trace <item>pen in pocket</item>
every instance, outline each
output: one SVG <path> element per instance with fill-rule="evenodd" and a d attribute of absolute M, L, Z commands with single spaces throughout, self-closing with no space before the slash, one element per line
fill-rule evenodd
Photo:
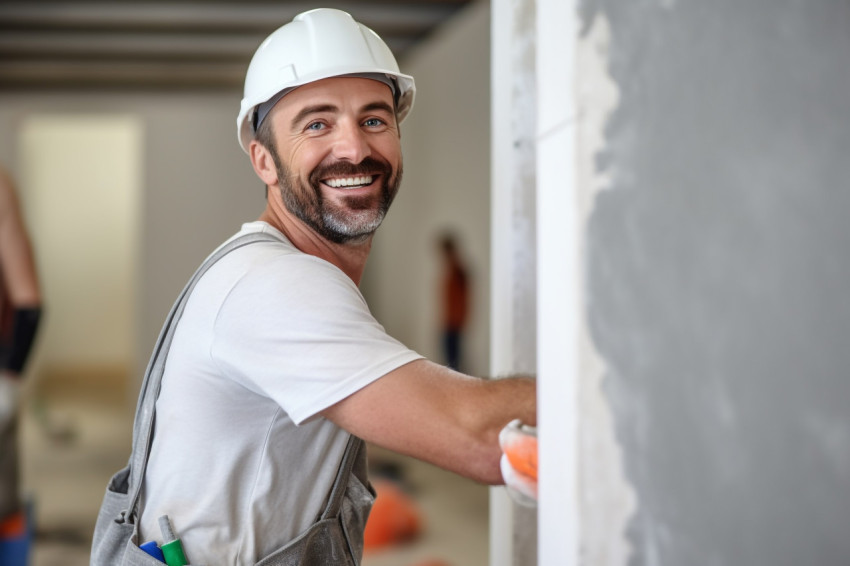
<path fill-rule="evenodd" d="M 165 515 L 159 518 L 159 523 L 164 541 L 161 548 L 167 566 L 187 566 L 189 563 L 185 555 L 181 540 L 175 534 L 168 516 Z"/>
<path fill-rule="evenodd" d="M 149 541 L 140 545 L 140 549 L 161 562 L 165 563 L 165 559 L 161 550 L 155 541 Z"/>

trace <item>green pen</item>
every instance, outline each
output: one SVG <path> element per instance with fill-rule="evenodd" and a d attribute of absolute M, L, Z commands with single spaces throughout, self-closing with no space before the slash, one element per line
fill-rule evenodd
<path fill-rule="evenodd" d="M 185 566 L 189 564 L 184 552 L 181 541 L 175 535 L 170 521 L 167 514 L 159 518 L 159 525 L 165 542 L 160 546 L 167 566 Z"/>

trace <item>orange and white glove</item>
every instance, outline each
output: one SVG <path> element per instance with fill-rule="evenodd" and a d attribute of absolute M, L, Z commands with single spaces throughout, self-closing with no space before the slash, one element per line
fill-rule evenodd
<path fill-rule="evenodd" d="M 518 420 L 514 420 L 503 428 L 499 435 L 499 442 L 503 453 L 500 462 L 501 472 L 510 496 L 518 503 L 527 506 L 536 506 L 538 497 L 538 443 L 536 427 L 525 426 Z"/>

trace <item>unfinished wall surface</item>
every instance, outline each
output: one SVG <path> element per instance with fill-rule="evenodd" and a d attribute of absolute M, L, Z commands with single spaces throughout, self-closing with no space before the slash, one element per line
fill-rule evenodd
<path fill-rule="evenodd" d="M 627 563 L 632 548 L 627 538 L 628 525 L 635 508 L 634 488 L 624 475 L 623 450 L 617 440 L 611 403 L 605 393 L 607 366 L 595 346 L 591 335 L 586 312 L 581 309 L 578 336 L 579 367 L 576 390 L 578 419 L 577 434 L 578 446 L 577 465 L 580 536 L 579 553 L 583 564 L 598 566 L 619 566 Z M 599 15 L 583 29 L 575 47 L 575 71 L 572 77 L 575 91 L 575 122 L 576 185 L 573 197 L 577 203 L 578 243 L 580 259 L 576 263 L 587 266 L 587 227 L 597 195 L 611 188 L 611 171 L 598 167 L 596 157 L 606 146 L 606 127 L 619 103 L 620 93 L 607 65 L 611 40 L 611 27 L 605 15 Z M 587 282 L 583 272 L 572 276 L 580 280 L 578 303 L 583 305 Z M 575 272 L 581 272 L 582 267 L 575 267 Z"/>
<path fill-rule="evenodd" d="M 654 566 L 847 564 L 850 559 L 850 348 L 846 347 L 850 330 L 850 223 L 846 220 L 850 204 L 850 72 L 850 3 L 825 0 L 729 1 L 666 0 L 627 2 L 588 0 L 580 8 L 585 35 L 601 17 L 609 24 L 608 70 L 620 97 L 605 129 L 604 149 L 596 153 L 596 170 L 606 175 L 606 187 L 596 195 L 587 231 L 587 305 L 592 338 L 605 366 L 604 389 L 611 407 L 626 476 L 636 493 L 636 508 L 626 532 L 632 548 L 628 565 Z"/>
<path fill-rule="evenodd" d="M 536 55 L 535 0 L 497 0 L 492 3 L 491 79 L 492 175 L 491 245 L 493 252 L 491 276 L 492 287 L 491 372 L 497 376 L 517 374 L 537 375 L 537 302 L 536 131 Z M 537 510 L 520 506 L 511 501 L 501 487 L 491 490 L 491 528 L 490 566 L 531 566 L 538 563 L 537 544 Z"/>

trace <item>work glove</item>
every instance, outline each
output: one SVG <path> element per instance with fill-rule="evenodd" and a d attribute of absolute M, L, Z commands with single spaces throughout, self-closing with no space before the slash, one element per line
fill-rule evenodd
<path fill-rule="evenodd" d="M 20 380 L 16 379 L 10 374 L 4 372 L 0 374 L 0 430 L 5 429 L 8 424 L 15 418 L 20 392 Z"/>
<path fill-rule="evenodd" d="M 538 444 L 536 427 L 525 426 L 518 420 L 514 420 L 501 430 L 499 436 L 499 442 L 503 453 L 500 462 L 501 472 L 510 496 L 513 500 L 522 505 L 531 507 L 536 506 L 538 498 Z"/>

